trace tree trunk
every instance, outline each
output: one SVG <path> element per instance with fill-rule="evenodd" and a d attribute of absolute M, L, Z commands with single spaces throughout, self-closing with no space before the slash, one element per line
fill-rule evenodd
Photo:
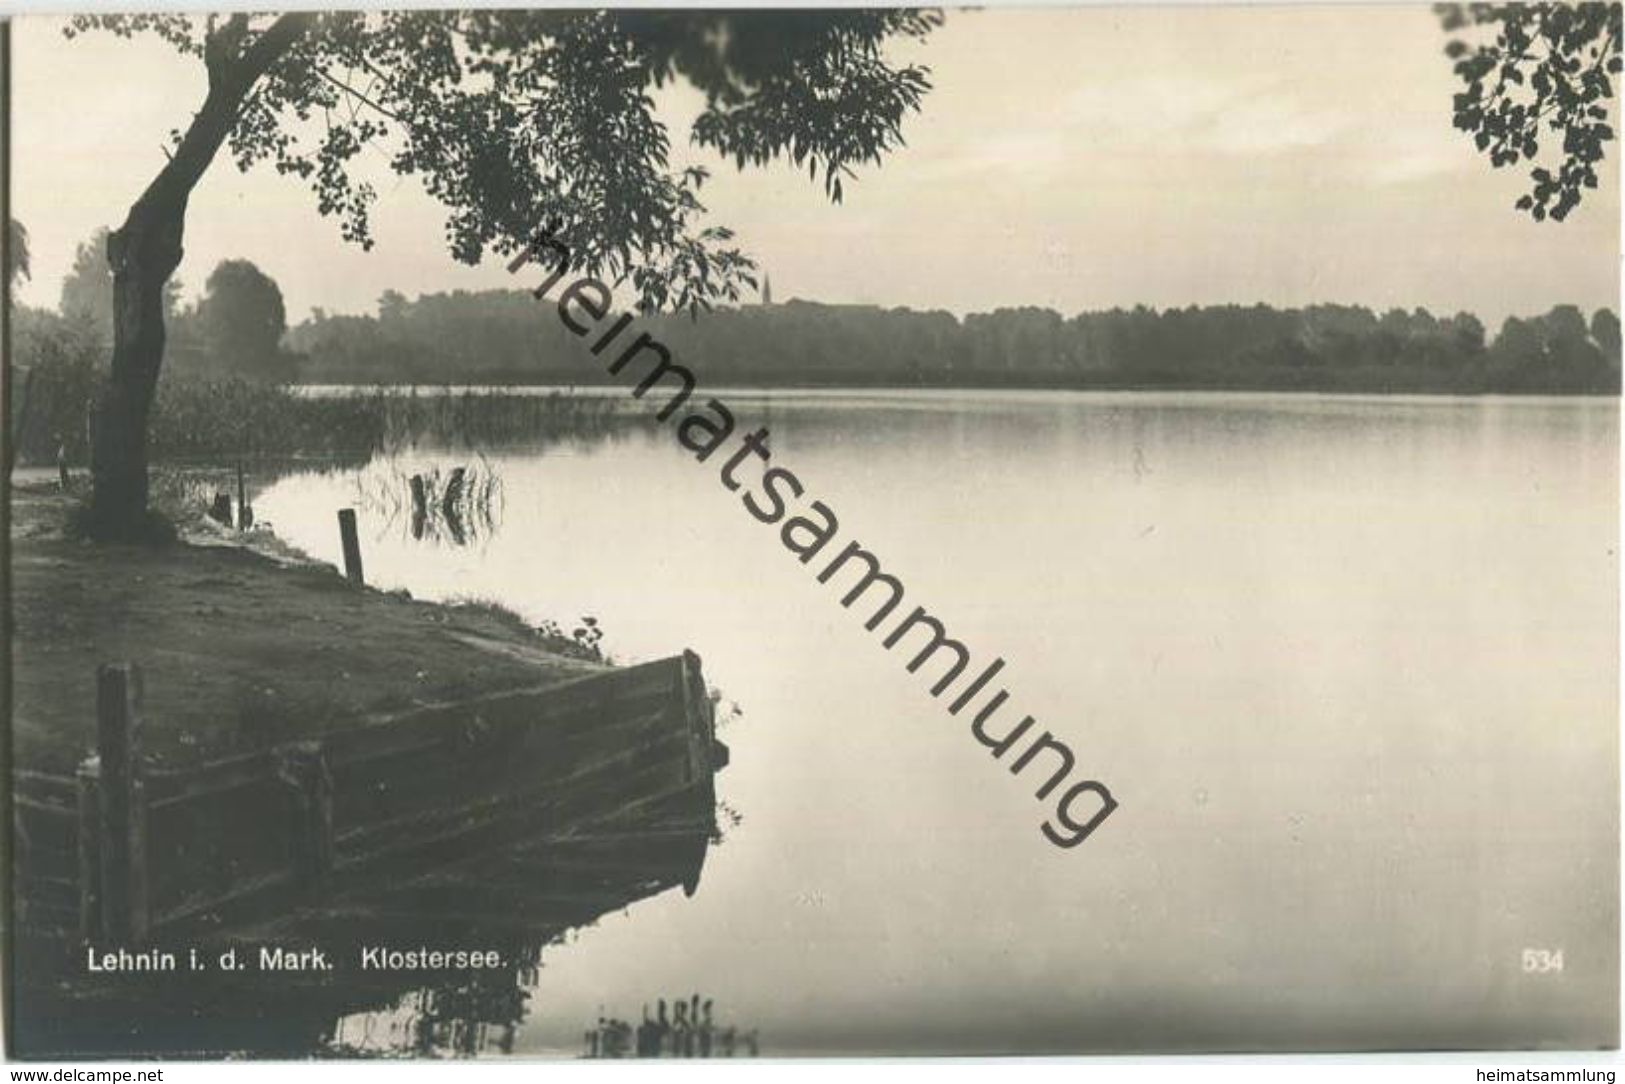
<path fill-rule="evenodd" d="M 162 363 L 165 339 L 163 289 L 182 258 L 184 221 L 189 195 L 234 126 L 242 105 L 254 83 L 312 23 L 312 13 L 281 15 L 268 29 L 249 40 L 247 15 L 234 14 L 220 30 L 211 30 L 204 47 L 210 82 L 207 97 L 167 163 L 130 210 L 124 225 L 109 236 L 107 255 L 114 279 L 113 348 L 110 378 L 97 409 L 92 458 L 93 490 L 90 512 L 90 533 L 103 540 L 138 539 L 148 533 L 147 426 Z"/>
<path fill-rule="evenodd" d="M 181 260 L 185 198 L 166 206 L 136 204 L 123 227 L 109 237 L 107 254 L 114 278 L 114 342 L 110 379 L 98 408 L 93 455 L 94 485 L 91 510 L 92 531 L 98 538 L 138 538 L 146 529 L 148 492 L 147 455 L 147 425 L 163 357 L 165 338 L 163 293 L 165 284 Z"/>

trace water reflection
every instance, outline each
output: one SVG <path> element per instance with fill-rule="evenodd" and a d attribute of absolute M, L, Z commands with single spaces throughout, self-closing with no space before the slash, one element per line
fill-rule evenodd
<path fill-rule="evenodd" d="M 665 998 L 657 999 L 655 1012 L 651 1015 L 649 1004 L 643 1004 L 641 1021 L 636 1027 L 624 1020 L 600 1016 L 594 1028 L 586 1034 L 584 1056 L 590 1059 L 756 1057 L 761 1052 L 757 1029 L 745 1030 L 731 1023 L 724 1024 L 714 1016 L 714 1001 L 695 993 L 686 998 L 675 999 L 669 1008 Z"/>
<path fill-rule="evenodd" d="M 356 502 L 381 530 L 428 545 L 462 547 L 483 544 L 499 531 L 504 507 L 502 478 L 490 461 L 482 457 L 475 463 L 444 466 L 436 463 L 412 470 L 393 458 L 379 461 L 355 475 Z"/>
<path fill-rule="evenodd" d="M 1482 1046 L 1604 1041 L 1617 1022 L 1617 401 L 1178 394 L 727 394 L 742 427 L 770 426 L 773 452 L 964 641 L 1000 653 L 1043 724 L 1064 728 L 1126 799 L 1120 825 L 1061 861 L 1039 833 L 1027 784 L 990 768 L 988 757 L 832 594 L 664 430 L 496 453 L 507 497 L 503 528 L 483 552 L 388 539 L 367 550 L 369 580 L 425 598 L 494 597 L 532 621 L 591 612 L 606 628 L 605 650 L 633 661 L 692 645 L 715 681 L 749 708 L 723 795 L 748 815 L 707 868 L 707 892 L 689 902 L 668 894 L 550 958 L 515 1052 L 576 1056 L 597 1013 L 640 1027 L 644 1000 L 698 989 L 761 1028 L 775 1054 Z M 280 533 L 323 560 L 339 557 L 333 518 L 352 476 L 288 478 L 259 498 Z M 1570 948 L 1562 984 L 1524 979 L 1518 953 L 1537 942 Z M 451 447 L 418 463 L 459 464 L 469 453 Z"/>
<path fill-rule="evenodd" d="M 536 1011 L 532 1001 L 544 954 L 602 917 L 680 886 L 694 887 L 715 829 L 708 785 L 669 793 L 565 834 L 535 838 L 381 887 L 340 895 L 282 917 L 232 929 L 229 937 L 200 928 L 150 946 L 182 960 L 178 974 L 132 973 L 87 977 L 77 942 L 25 944 L 18 972 L 30 989 L 16 1001 L 18 1050 L 26 1056 L 162 1054 L 166 1056 L 461 1056 L 513 1053 L 518 1025 Z M 489 953 L 490 966 L 402 967 L 424 949 Z M 263 970 L 266 946 L 297 953 L 315 949 L 332 970 Z M 226 972 L 218 962 L 233 950 L 243 967 Z M 196 948 L 205 970 L 188 970 L 189 951 Z"/>

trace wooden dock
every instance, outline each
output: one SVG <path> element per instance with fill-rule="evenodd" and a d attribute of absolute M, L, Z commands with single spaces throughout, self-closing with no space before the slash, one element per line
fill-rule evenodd
<path fill-rule="evenodd" d="M 14 911 L 19 932 L 80 957 L 84 946 L 126 946 L 288 932 L 352 918 L 437 918 L 552 927 L 641 888 L 678 885 L 694 892 L 715 827 L 714 773 L 727 764 L 696 655 L 684 655 L 533 688 L 365 719 L 320 737 L 178 771 L 151 770 L 141 756 L 140 681 L 130 667 L 102 668 L 98 751 L 72 779 L 18 771 L 14 781 Z M 466 890 L 477 868 L 478 892 Z"/>

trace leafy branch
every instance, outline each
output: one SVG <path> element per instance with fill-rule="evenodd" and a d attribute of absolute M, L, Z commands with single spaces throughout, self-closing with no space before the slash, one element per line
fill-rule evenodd
<path fill-rule="evenodd" d="M 1495 168 L 1529 162 L 1531 186 L 1514 204 L 1536 220 L 1562 221 L 1580 204 L 1584 190 L 1598 187 L 1597 167 L 1604 157 L 1605 145 L 1617 137 L 1611 121 L 1615 78 L 1622 72 L 1620 3 L 1581 3 L 1491 4 L 1436 4 L 1444 30 L 1456 34 L 1444 49 L 1466 89 L 1453 96 L 1454 126 L 1470 135 Z"/>

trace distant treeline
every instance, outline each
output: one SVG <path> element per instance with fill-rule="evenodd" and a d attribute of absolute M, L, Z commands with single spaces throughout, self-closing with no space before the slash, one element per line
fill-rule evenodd
<path fill-rule="evenodd" d="M 700 317 L 654 316 L 640 322 L 708 385 L 1253 389 L 1406 392 L 1618 393 L 1620 389 L 1620 321 L 1609 309 L 1587 317 L 1576 306 L 1559 306 L 1542 316 L 1508 319 L 1493 336 L 1468 312 L 1439 318 L 1423 310 L 1376 312 L 1360 306 L 1322 305 L 1288 309 L 1237 305 L 1091 312 L 1067 318 L 1049 309 L 1026 307 L 958 318 L 948 312 L 795 302 L 721 310 Z M 377 317 L 317 314 L 289 331 L 283 346 L 301 357 L 298 379 L 310 383 L 584 384 L 605 381 L 604 365 L 555 319 L 543 319 L 536 301 L 522 289 L 425 295 L 416 300 L 386 292 Z"/>

